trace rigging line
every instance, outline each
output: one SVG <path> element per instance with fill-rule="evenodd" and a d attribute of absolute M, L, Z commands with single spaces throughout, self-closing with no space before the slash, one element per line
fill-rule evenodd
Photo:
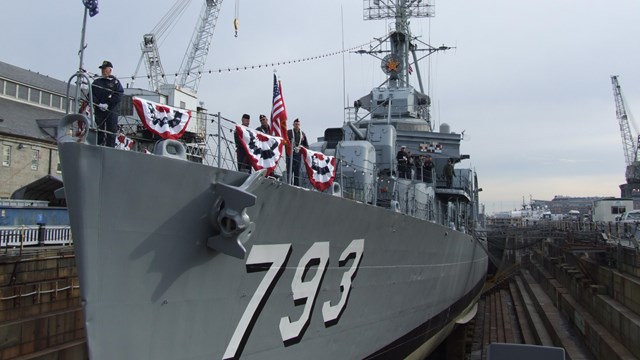
<path fill-rule="evenodd" d="M 165 29 L 163 32 L 171 33 L 176 26 L 180 23 L 179 19 L 180 20 L 184 14 L 185 12 L 186 6 L 186 4 L 174 18 L 173 16 L 167 24 L 168 29 Z M 158 42 L 159 47 L 163 45 L 165 41 L 168 37 L 163 35 Z M 192 0 L 185 0 L 188 6 L 188 3 Z"/>
<path fill-rule="evenodd" d="M 367 43 L 347 49 L 330 53 L 305 58 L 301 58 L 293 60 L 273 62 L 264 64 L 236 66 L 229 66 L 216 69 L 202 70 L 197 73 L 202 74 L 210 73 L 208 74 L 245 70 L 253 70 L 265 68 L 310 61 L 337 55 L 357 49 L 361 48 L 374 42 L 373 40 Z M 162 78 L 173 76 L 177 77 L 184 74 L 183 72 L 178 72 L 174 73 L 165 73 L 161 74 Z M 128 78 L 133 80 L 140 78 L 150 78 L 150 75 L 143 75 L 139 76 L 133 75 Z M 189 75 L 189 72 L 185 73 Z"/>
<path fill-rule="evenodd" d="M 153 28 L 152 33 L 154 33 L 158 38 L 162 38 L 165 33 L 169 27 L 174 28 L 184 13 L 191 0 L 178 0 L 160 20 L 157 25 Z"/>

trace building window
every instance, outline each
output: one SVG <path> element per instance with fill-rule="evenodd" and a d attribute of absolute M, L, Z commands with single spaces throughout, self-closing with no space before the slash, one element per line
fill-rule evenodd
<path fill-rule="evenodd" d="M 42 104 L 47 106 L 51 106 L 51 94 L 47 92 L 42 92 L 41 103 Z"/>
<path fill-rule="evenodd" d="M 41 91 L 34 89 L 30 89 L 29 99 L 31 102 L 40 103 L 40 95 Z"/>
<path fill-rule="evenodd" d="M 18 98 L 25 100 L 29 99 L 28 98 L 28 96 L 29 88 L 23 85 L 18 85 Z"/>
<path fill-rule="evenodd" d="M 3 145 L 2 162 L 2 166 L 6 166 L 7 167 L 11 165 L 11 146 L 9 145 Z"/>
<path fill-rule="evenodd" d="M 39 151 L 40 150 L 34 149 L 32 151 L 32 156 L 31 169 L 34 170 L 38 170 L 39 160 Z"/>
<path fill-rule="evenodd" d="M 15 97 L 17 92 L 17 84 L 7 81 L 6 84 L 6 95 L 9 96 Z"/>
<path fill-rule="evenodd" d="M 62 99 L 61 97 L 57 95 L 53 95 L 52 98 L 51 106 L 54 108 L 61 109 Z"/>
<path fill-rule="evenodd" d="M 4 94 L 5 88 L 4 90 L 5 81 L 1 79 L 0 80 L 0 94 Z"/>
<path fill-rule="evenodd" d="M 611 209 L 611 214 L 622 214 L 626 212 L 626 207 L 624 206 L 612 206 Z"/>

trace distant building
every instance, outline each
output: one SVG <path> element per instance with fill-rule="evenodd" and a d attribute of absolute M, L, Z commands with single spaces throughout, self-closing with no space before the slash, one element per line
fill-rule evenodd
<path fill-rule="evenodd" d="M 57 147 L 57 125 L 66 112 L 66 90 L 67 86 L 65 82 L 2 62 L 0 64 L 0 198 L 10 198 L 15 191 L 44 178 L 53 177 L 58 179 L 61 175 Z"/>
<path fill-rule="evenodd" d="M 607 197 L 573 197 L 557 195 L 551 200 L 531 200 L 530 204 L 523 204 L 522 209 L 509 211 L 505 211 L 494 214 L 486 220 L 489 225 L 519 225 L 524 224 L 528 221 L 531 223 L 540 220 L 553 220 L 570 219 L 570 216 L 577 217 L 581 220 L 586 217 L 590 219 L 593 214 L 594 208 L 594 204 L 603 199 L 612 199 Z M 619 208 L 613 208 L 608 211 L 620 211 Z M 579 212 L 579 216 L 576 212 Z"/>
<path fill-rule="evenodd" d="M 566 196 L 556 195 L 552 200 L 547 202 L 547 205 L 552 214 L 568 214 L 570 211 L 575 210 L 579 211 L 582 216 L 592 214 L 593 206 L 594 201 L 599 200 L 605 197 L 572 197 Z"/>
<path fill-rule="evenodd" d="M 593 221 L 600 222 L 614 222 L 625 213 L 634 209 L 634 200 L 629 198 L 606 198 L 594 201 L 592 217 Z"/>

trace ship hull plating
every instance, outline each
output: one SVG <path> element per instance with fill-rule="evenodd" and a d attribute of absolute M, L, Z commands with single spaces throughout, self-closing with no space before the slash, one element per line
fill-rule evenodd
<path fill-rule="evenodd" d="M 259 176 L 246 190 L 255 196 L 255 204 L 245 209 L 251 223 L 244 260 L 208 247 L 208 239 L 221 233 L 214 220 L 221 203 L 217 183 L 240 187 L 249 175 L 175 159 L 67 142 L 59 146 L 81 285 L 91 359 L 326 359 L 397 358 L 429 353 L 453 324 L 474 306 L 487 270 L 487 254 L 471 236 L 440 225 L 381 208 L 291 186 Z"/>

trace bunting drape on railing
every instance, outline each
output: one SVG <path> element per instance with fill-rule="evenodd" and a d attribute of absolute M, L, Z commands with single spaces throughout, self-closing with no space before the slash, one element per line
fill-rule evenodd
<path fill-rule="evenodd" d="M 121 133 L 116 136 L 116 144 L 115 148 L 117 149 L 126 150 L 132 150 L 135 145 L 135 141 L 131 139 L 125 135 Z"/>
<path fill-rule="evenodd" d="M 139 117 L 146 128 L 164 139 L 171 139 L 176 140 L 180 138 L 186 130 L 191 117 L 191 111 L 172 107 L 141 98 L 133 97 L 133 104 Z"/>
<path fill-rule="evenodd" d="M 276 167 L 278 162 L 282 155 L 283 145 L 283 139 L 280 137 L 268 135 L 246 127 L 241 125 L 236 125 L 236 133 L 240 141 L 240 144 L 245 151 L 252 166 L 256 170 L 267 169 L 267 176 L 271 174 Z"/>
<path fill-rule="evenodd" d="M 336 175 L 336 158 L 333 156 L 329 156 L 322 153 L 310 150 L 304 147 L 300 147 L 301 154 L 303 159 L 309 180 L 314 187 L 320 191 L 324 191 L 332 185 Z"/>

